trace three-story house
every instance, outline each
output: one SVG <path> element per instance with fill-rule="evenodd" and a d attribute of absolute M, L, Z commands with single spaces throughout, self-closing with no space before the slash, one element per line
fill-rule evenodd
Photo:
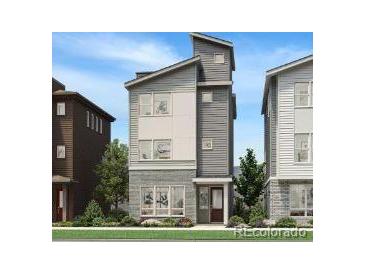
<path fill-rule="evenodd" d="M 156 71 L 136 73 L 136 78 L 124 84 L 129 93 L 129 146 L 130 150 L 129 169 L 129 213 L 136 218 L 188 217 L 195 223 L 227 223 L 232 207 L 233 189 L 232 185 L 233 163 L 233 122 L 236 117 L 236 109 L 235 96 L 232 92 L 232 72 L 235 68 L 233 44 L 227 41 L 199 33 L 190 33 L 194 57 Z"/>
<path fill-rule="evenodd" d="M 313 217 L 313 56 L 311 55 L 267 71 L 262 108 L 262 116 L 264 114 L 266 178 L 264 195 L 266 211 L 271 219 L 276 220 L 283 217 L 293 217 L 299 222 L 305 222 Z"/>

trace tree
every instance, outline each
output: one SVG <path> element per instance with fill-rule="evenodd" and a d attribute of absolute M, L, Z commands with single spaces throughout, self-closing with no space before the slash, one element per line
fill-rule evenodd
<path fill-rule="evenodd" d="M 239 174 L 238 179 L 234 177 L 234 183 L 236 187 L 237 192 L 243 196 L 243 199 L 246 205 L 250 207 L 254 205 L 258 202 L 260 196 L 263 190 L 264 178 L 265 177 L 264 170 L 265 163 L 258 164 L 253 149 L 247 149 L 245 157 L 240 157 L 240 166 L 241 174 Z"/>
<path fill-rule="evenodd" d="M 104 200 L 109 206 L 113 205 L 118 209 L 118 204 L 125 201 L 128 197 L 128 184 L 129 180 L 128 173 L 128 149 L 127 145 L 120 143 L 118 139 L 114 139 L 111 143 L 107 145 L 101 163 L 97 165 L 95 172 L 99 178 L 95 191 L 97 195 L 101 196 Z"/>

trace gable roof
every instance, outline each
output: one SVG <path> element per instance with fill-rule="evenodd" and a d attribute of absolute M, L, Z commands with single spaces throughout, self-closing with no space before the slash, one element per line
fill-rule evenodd
<path fill-rule="evenodd" d="M 79 100 L 86 105 L 98 112 L 105 117 L 108 121 L 112 122 L 115 121 L 115 117 L 114 117 L 92 102 L 85 97 L 80 94 L 81 93 L 71 91 L 59 90 L 52 93 L 53 96 L 72 96 Z"/>
<path fill-rule="evenodd" d="M 230 49 L 231 54 L 232 58 L 232 62 L 231 66 L 233 71 L 235 71 L 235 63 L 234 54 L 233 43 L 229 41 L 218 38 L 208 35 L 196 32 L 191 32 L 190 35 L 192 39 L 195 38 L 197 38 L 215 43 L 225 46 L 229 47 Z"/>
<path fill-rule="evenodd" d="M 194 63 L 200 60 L 200 56 L 197 56 L 190 58 L 174 64 L 169 66 L 140 77 L 135 79 L 133 79 L 124 83 L 124 86 L 127 88 L 139 83 L 143 82 L 147 80 L 152 79 L 164 74 L 175 70 L 180 68 Z"/>
<path fill-rule="evenodd" d="M 267 103 L 267 99 L 269 90 L 269 85 L 271 78 L 279 73 L 297 66 L 300 65 L 313 61 L 313 54 L 301 58 L 293 61 L 279 66 L 268 70 L 266 72 L 265 82 L 264 86 L 263 97 L 262 105 L 261 114 L 265 114 L 265 108 Z"/>

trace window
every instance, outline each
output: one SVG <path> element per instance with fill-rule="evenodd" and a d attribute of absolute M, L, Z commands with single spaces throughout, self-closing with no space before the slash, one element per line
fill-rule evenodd
<path fill-rule="evenodd" d="M 61 102 L 57 103 L 57 115 L 65 115 L 65 104 L 64 102 Z"/>
<path fill-rule="evenodd" d="M 214 63 L 224 64 L 224 54 L 222 53 L 215 53 L 214 56 Z"/>
<path fill-rule="evenodd" d="M 86 111 L 86 126 L 89 127 L 90 127 L 90 115 L 89 111 Z"/>
<path fill-rule="evenodd" d="M 212 150 L 213 146 L 212 148 L 212 139 L 210 138 L 203 138 L 202 141 L 202 149 L 205 150 Z"/>
<path fill-rule="evenodd" d="M 291 184 L 290 187 L 290 216 L 313 216 L 313 185 L 311 184 Z"/>
<path fill-rule="evenodd" d="M 94 129 L 94 114 L 91 114 L 91 129 Z"/>
<path fill-rule="evenodd" d="M 101 117 L 100 119 L 99 132 L 101 135 L 102 133 L 102 129 L 103 125 Z"/>
<path fill-rule="evenodd" d="M 141 215 L 150 216 L 184 216 L 185 195 L 185 191 L 184 186 L 153 186 L 149 187 L 141 187 Z"/>
<path fill-rule="evenodd" d="M 139 95 L 139 114 L 142 116 L 148 116 L 152 115 L 152 95 L 150 94 L 143 94 Z"/>
<path fill-rule="evenodd" d="M 213 93 L 211 92 L 202 92 L 202 102 L 205 103 L 212 102 L 213 100 Z"/>
<path fill-rule="evenodd" d="M 209 201 L 209 188 L 207 187 L 199 187 L 199 209 L 208 209 Z"/>
<path fill-rule="evenodd" d="M 98 125 L 99 119 L 96 115 L 95 117 L 95 131 L 98 132 L 99 128 L 98 130 Z"/>
<path fill-rule="evenodd" d="M 298 133 L 296 134 L 295 135 L 295 152 L 294 161 L 297 162 L 311 162 L 312 160 L 312 134 L 308 133 Z"/>
<path fill-rule="evenodd" d="M 312 104 L 312 82 L 305 82 L 301 83 L 295 83 L 295 107 L 311 106 Z"/>
<path fill-rule="evenodd" d="M 56 157 L 60 159 L 64 159 L 65 157 L 65 146 L 63 145 L 58 145 L 57 148 L 57 155 Z"/>
<path fill-rule="evenodd" d="M 171 141 L 169 140 L 155 140 L 154 143 L 154 151 L 153 155 L 154 159 L 170 159 L 171 157 L 170 153 L 171 151 Z"/>
<path fill-rule="evenodd" d="M 170 93 L 158 93 L 154 94 L 154 115 L 165 115 L 170 114 Z"/>
<path fill-rule="evenodd" d="M 152 141 L 146 140 L 148 141 L 139 141 L 139 159 L 142 160 L 152 160 Z"/>

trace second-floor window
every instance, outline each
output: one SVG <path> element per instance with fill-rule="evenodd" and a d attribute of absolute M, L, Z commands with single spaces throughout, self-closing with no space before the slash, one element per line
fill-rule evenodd
<path fill-rule="evenodd" d="M 60 116 L 64 116 L 65 114 L 65 102 L 60 102 L 58 103 L 57 104 L 57 115 Z"/>
<path fill-rule="evenodd" d="M 86 111 L 86 126 L 89 127 L 90 127 L 90 115 L 89 111 Z"/>
<path fill-rule="evenodd" d="M 94 114 L 91 114 L 91 129 L 94 129 Z"/>
<path fill-rule="evenodd" d="M 102 120 L 100 117 L 99 131 L 100 134 L 102 134 L 103 130 L 102 131 L 103 125 Z"/>
<path fill-rule="evenodd" d="M 209 91 L 207 92 L 202 92 L 202 102 L 205 103 L 213 102 L 213 92 L 209 92 Z"/>
<path fill-rule="evenodd" d="M 295 107 L 303 107 L 312 106 L 312 94 L 313 94 L 312 90 L 313 82 L 309 81 L 311 82 L 305 82 L 295 83 L 295 95 L 294 93 L 295 99 Z"/>
<path fill-rule="evenodd" d="M 213 148 L 212 139 L 210 138 L 202 138 L 202 149 L 205 150 L 212 150 Z"/>
<path fill-rule="evenodd" d="M 57 146 L 56 157 L 60 159 L 64 159 L 65 157 L 65 146 L 63 145 L 59 145 Z"/>
<path fill-rule="evenodd" d="M 312 134 L 310 133 L 296 133 L 295 136 L 295 154 L 294 161 L 297 162 L 301 163 L 310 162 L 312 161 Z"/>
<path fill-rule="evenodd" d="M 139 143 L 139 159 L 142 160 L 166 160 L 171 159 L 171 140 L 167 139 L 165 140 L 140 140 Z"/>
<path fill-rule="evenodd" d="M 214 63 L 223 64 L 224 64 L 224 53 L 215 53 L 214 56 Z"/>
<path fill-rule="evenodd" d="M 154 116 L 167 115 L 171 114 L 171 94 L 169 93 L 152 93 L 148 94 L 143 94 L 139 95 L 139 115 L 142 116 Z"/>
<path fill-rule="evenodd" d="M 99 119 L 96 115 L 95 120 L 95 130 L 97 133 L 99 129 L 98 128 L 99 124 L 98 126 Z"/>

